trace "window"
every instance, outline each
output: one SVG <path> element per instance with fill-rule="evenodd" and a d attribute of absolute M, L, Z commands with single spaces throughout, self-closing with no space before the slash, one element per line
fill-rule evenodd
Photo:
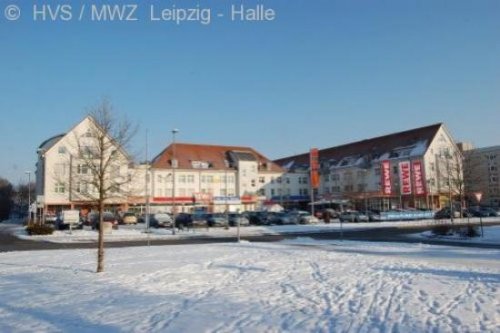
<path fill-rule="evenodd" d="M 158 183 L 163 183 L 164 177 L 162 175 L 158 175 L 157 178 Z"/>
<path fill-rule="evenodd" d="M 258 190 L 257 193 L 259 196 L 265 196 L 265 190 L 262 188 Z"/>
<path fill-rule="evenodd" d="M 214 179 L 212 175 L 208 175 L 207 177 L 206 175 L 206 179 L 207 183 L 213 183 L 214 181 Z"/>
<path fill-rule="evenodd" d="M 66 152 L 66 147 L 64 146 L 60 146 L 58 149 L 58 153 L 61 154 L 65 154 Z"/>
<path fill-rule="evenodd" d="M 272 188 L 270 194 L 271 192 L 271 196 L 275 196 L 275 190 L 273 189 Z"/>
<path fill-rule="evenodd" d="M 191 183 L 191 184 L 195 182 L 194 177 L 194 175 L 187 175 L 187 183 Z"/>
<path fill-rule="evenodd" d="M 265 183 L 265 177 L 259 177 L 259 183 Z"/>
<path fill-rule="evenodd" d="M 430 165 L 431 170 L 434 171 L 435 171 L 435 163 L 433 162 L 431 162 Z"/>
<path fill-rule="evenodd" d="M 281 185 L 282 179 L 281 177 L 277 177 L 276 181 L 279 185 L 280 183 Z"/>
<path fill-rule="evenodd" d="M 65 176 L 66 174 L 66 164 L 62 163 L 59 163 L 55 164 L 55 172 L 56 176 L 60 177 L 61 176 Z"/>
<path fill-rule="evenodd" d="M 290 178 L 288 177 L 284 178 L 286 179 L 286 184 L 290 184 Z"/>
<path fill-rule="evenodd" d="M 274 184 L 275 180 L 275 178 L 273 177 L 271 177 L 271 184 Z"/>
<path fill-rule="evenodd" d="M 251 181 L 251 186 L 254 187 L 256 186 L 256 181 L 257 180 L 253 179 Z"/>
<path fill-rule="evenodd" d="M 88 192 L 88 184 L 83 182 L 78 182 L 76 185 L 76 192 L 82 194 L 87 194 Z"/>
<path fill-rule="evenodd" d="M 61 182 L 57 182 L 55 185 L 54 192 L 57 193 L 65 193 L 65 183 Z"/>
<path fill-rule="evenodd" d="M 380 174 L 381 176 L 381 169 L 380 168 L 376 168 L 374 169 L 375 175 L 379 176 Z"/>
<path fill-rule="evenodd" d="M 340 179 L 340 175 L 338 174 L 332 174 L 331 176 L 331 180 L 334 181 L 339 181 Z"/>
<path fill-rule="evenodd" d="M 225 189 L 221 189 L 220 191 L 220 195 L 223 196 L 227 196 L 227 190 Z"/>
<path fill-rule="evenodd" d="M 79 164 L 78 166 L 77 164 L 77 174 L 88 174 L 88 165 L 83 164 Z"/>
<path fill-rule="evenodd" d="M 179 183 L 186 183 L 186 175 L 180 175 L 179 178 Z"/>
<path fill-rule="evenodd" d="M 495 166 L 490 166 L 489 170 L 490 168 L 490 171 L 497 171 L 497 167 Z"/>
<path fill-rule="evenodd" d="M 396 174 L 397 176 L 398 172 L 398 167 L 397 166 L 393 166 L 393 174 Z"/>

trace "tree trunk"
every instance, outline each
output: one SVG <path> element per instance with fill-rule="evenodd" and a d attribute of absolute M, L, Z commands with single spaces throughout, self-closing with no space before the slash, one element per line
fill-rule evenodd
<path fill-rule="evenodd" d="M 99 204 L 99 220 L 98 241 L 98 248 L 97 269 L 97 273 L 103 272 L 104 270 L 104 236 L 103 229 L 104 231 L 103 225 L 104 221 L 103 220 L 103 216 L 104 206 L 102 200 Z"/>

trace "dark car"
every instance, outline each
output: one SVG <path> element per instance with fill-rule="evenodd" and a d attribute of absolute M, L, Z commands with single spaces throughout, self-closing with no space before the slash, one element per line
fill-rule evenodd
<path fill-rule="evenodd" d="M 435 219 L 450 219 L 451 217 L 451 212 L 449 207 L 445 207 L 435 213 L 434 218 Z M 455 218 L 459 218 L 460 216 L 460 211 L 458 210 L 454 210 L 453 213 L 453 217 Z"/>
<path fill-rule="evenodd" d="M 267 225 L 269 224 L 268 217 L 266 212 L 249 212 L 247 213 L 250 224 L 255 225 Z"/>
<path fill-rule="evenodd" d="M 181 229 L 188 228 L 192 228 L 193 226 L 193 218 L 191 214 L 185 213 L 180 213 L 176 216 L 175 220 L 175 224 L 177 228 Z"/>
<path fill-rule="evenodd" d="M 227 220 L 224 214 L 218 213 L 209 213 L 211 214 L 207 214 L 207 222 L 210 227 L 216 227 L 214 226 L 223 227 L 228 225 L 228 224 Z"/>
<path fill-rule="evenodd" d="M 108 222 L 112 224 L 112 228 L 114 229 L 118 229 L 118 219 L 116 215 L 114 213 L 110 212 L 104 212 L 103 215 L 103 222 Z M 93 214 L 89 214 L 89 218 L 93 230 L 99 229 L 100 225 L 100 220 L 98 212 Z"/>

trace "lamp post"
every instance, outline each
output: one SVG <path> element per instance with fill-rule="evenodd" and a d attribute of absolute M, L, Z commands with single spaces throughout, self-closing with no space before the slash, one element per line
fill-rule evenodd
<path fill-rule="evenodd" d="M 171 130 L 172 134 L 172 221 L 172 235 L 175 235 L 176 210 L 175 199 L 175 192 L 176 180 L 175 171 L 177 167 L 176 153 L 175 148 L 175 141 L 176 135 L 179 131 L 179 130 L 175 128 Z"/>
<path fill-rule="evenodd" d="M 27 208 L 28 216 L 28 224 L 32 223 L 31 222 L 31 172 L 29 171 L 25 171 L 25 175 L 26 173 L 28 176 L 28 210 Z"/>

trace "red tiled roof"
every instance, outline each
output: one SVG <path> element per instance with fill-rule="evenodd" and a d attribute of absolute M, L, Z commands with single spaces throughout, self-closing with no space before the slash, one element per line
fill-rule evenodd
<path fill-rule="evenodd" d="M 181 143 L 175 143 L 175 155 L 178 162 L 178 169 L 195 169 L 192 164 L 193 161 L 204 162 L 210 163 L 210 168 L 204 170 L 218 170 L 233 169 L 225 164 L 225 160 L 229 160 L 229 152 L 241 152 L 248 153 L 254 156 L 260 165 L 259 171 L 265 171 L 282 172 L 282 168 L 261 154 L 253 149 L 248 147 L 231 146 L 208 145 Z M 171 144 L 152 160 L 151 167 L 161 169 L 170 169 L 173 151 L 173 146 Z M 269 169 L 264 168 L 264 165 L 270 165 Z"/>
<path fill-rule="evenodd" d="M 383 154 L 399 147 L 408 146 L 414 144 L 418 141 L 426 141 L 428 146 L 431 142 L 443 124 L 439 123 L 428 126 L 395 133 L 338 146 L 319 150 L 319 156 L 320 160 L 325 160 L 334 159 L 339 160 L 345 157 L 359 155 Z M 274 162 L 281 166 L 293 161 L 296 164 L 309 165 L 309 152 L 303 154 L 286 157 L 275 160 Z"/>

